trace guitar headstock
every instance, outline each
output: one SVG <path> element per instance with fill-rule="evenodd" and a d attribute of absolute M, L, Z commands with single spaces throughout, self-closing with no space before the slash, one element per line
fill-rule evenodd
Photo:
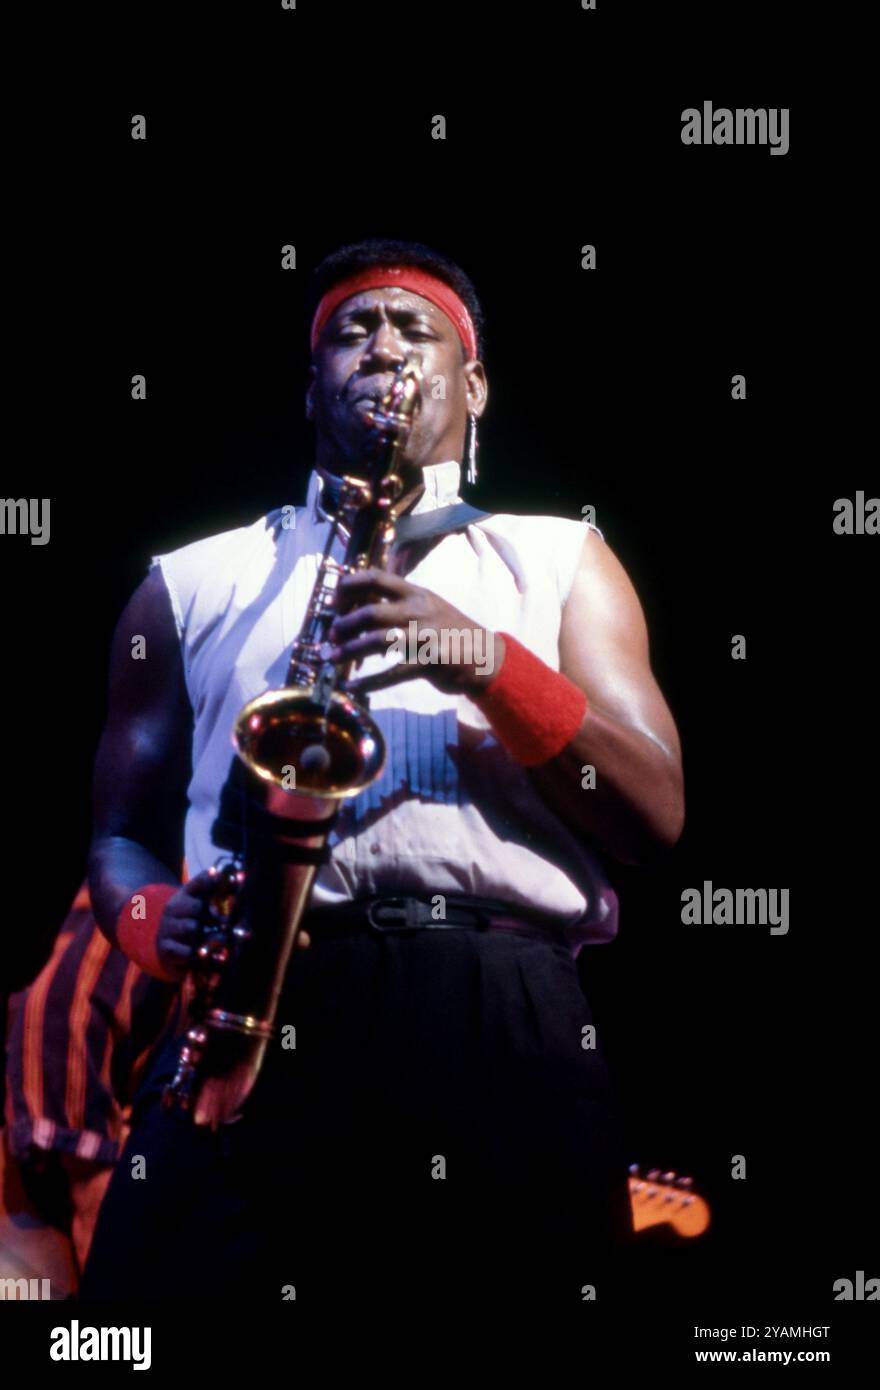
<path fill-rule="evenodd" d="M 643 1175 L 639 1165 L 634 1164 L 629 1167 L 629 1190 L 634 1229 L 637 1233 L 652 1226 L 670 1224 L 681 1237 L 692 1238 L 703 1234 L 710 1222 L 710 1210 L 705 1200 L 695 1191 L 691 1177 L 681 1177 L 673 1172 L 662 1172 L 658 1169 L 650 1169 Z"/>

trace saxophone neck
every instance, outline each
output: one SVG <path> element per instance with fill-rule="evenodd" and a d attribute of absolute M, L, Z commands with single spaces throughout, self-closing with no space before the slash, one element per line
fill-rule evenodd
<path fill-rule="evenodd" d="M 367 417 L 369 425 L 376 435 L 376 457 L 378 465 L 374 482 L 386 474 L 393 472 L 405 449 L 411 431 L 414 415 L 420 403 L 423 374 L 419 361 L 410 354 L 396 367 L 394 378 L 384 398 Z"/>

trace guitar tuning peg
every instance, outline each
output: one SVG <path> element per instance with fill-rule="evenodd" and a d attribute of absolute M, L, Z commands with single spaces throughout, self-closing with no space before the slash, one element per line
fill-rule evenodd
<path fill-rule="evenodd" d="M 693 1179 L 690 1177 L 678 1177 L 676 1181 L 675 1185 L 682 1188 L 691 1188 L 693 1185 Z"/>
<path fill-rule="evenodd" d="M 635 1176 L 640 1176 L 640 1164 L 634 1163 L 629 1166 L 628 1171 L 630 1175 Z"/>
<path fill-rule="evenodd" d="M 667 1184 L 671 1184 L 675 1182 L 676 1175 L 673 1171 L 662 1174 L 662 1181 Z"/>
<path fill-rule="evenodd" d="M 660 1179 L 660 1169 L 652 1169 L 646 1175 L 648 1180 L 656 1182 Z"/>

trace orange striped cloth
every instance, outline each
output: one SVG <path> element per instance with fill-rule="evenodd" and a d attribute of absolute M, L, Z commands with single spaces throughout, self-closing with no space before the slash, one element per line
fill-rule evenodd
<path fill-rule="evenodd" d="M 60 929 L 50 959 L 29 987 L 10 997 L 7 1032 L 5 1120 L 12 1154 L 25 1163 L 38 1150 L 62 1151 L 101 1163 L 114 1163 L 121 1150 L 134 1096 L 159 1044 L 178 1021 L 179 988 L 147 976 L 120 951 L 112 947 L 95 922 L 87 884 L 83 882 Z"/>

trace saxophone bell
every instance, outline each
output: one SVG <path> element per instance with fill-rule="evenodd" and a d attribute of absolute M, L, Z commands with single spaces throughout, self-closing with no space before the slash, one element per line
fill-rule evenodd
<path fill-rule="evenodd" d="M 384 739 L 377 725 L 359 702 L 339 690 L 334 690 L 327 706 L 316 700 L 311 689 L 281 689 L 259 696 L 242 710 L 236 722 L 234 740 L 239 757 L 259 779 L 276 787 L 308 796 L 339 800 L 363 790 L 380 775 L 385 759 Z"/>

